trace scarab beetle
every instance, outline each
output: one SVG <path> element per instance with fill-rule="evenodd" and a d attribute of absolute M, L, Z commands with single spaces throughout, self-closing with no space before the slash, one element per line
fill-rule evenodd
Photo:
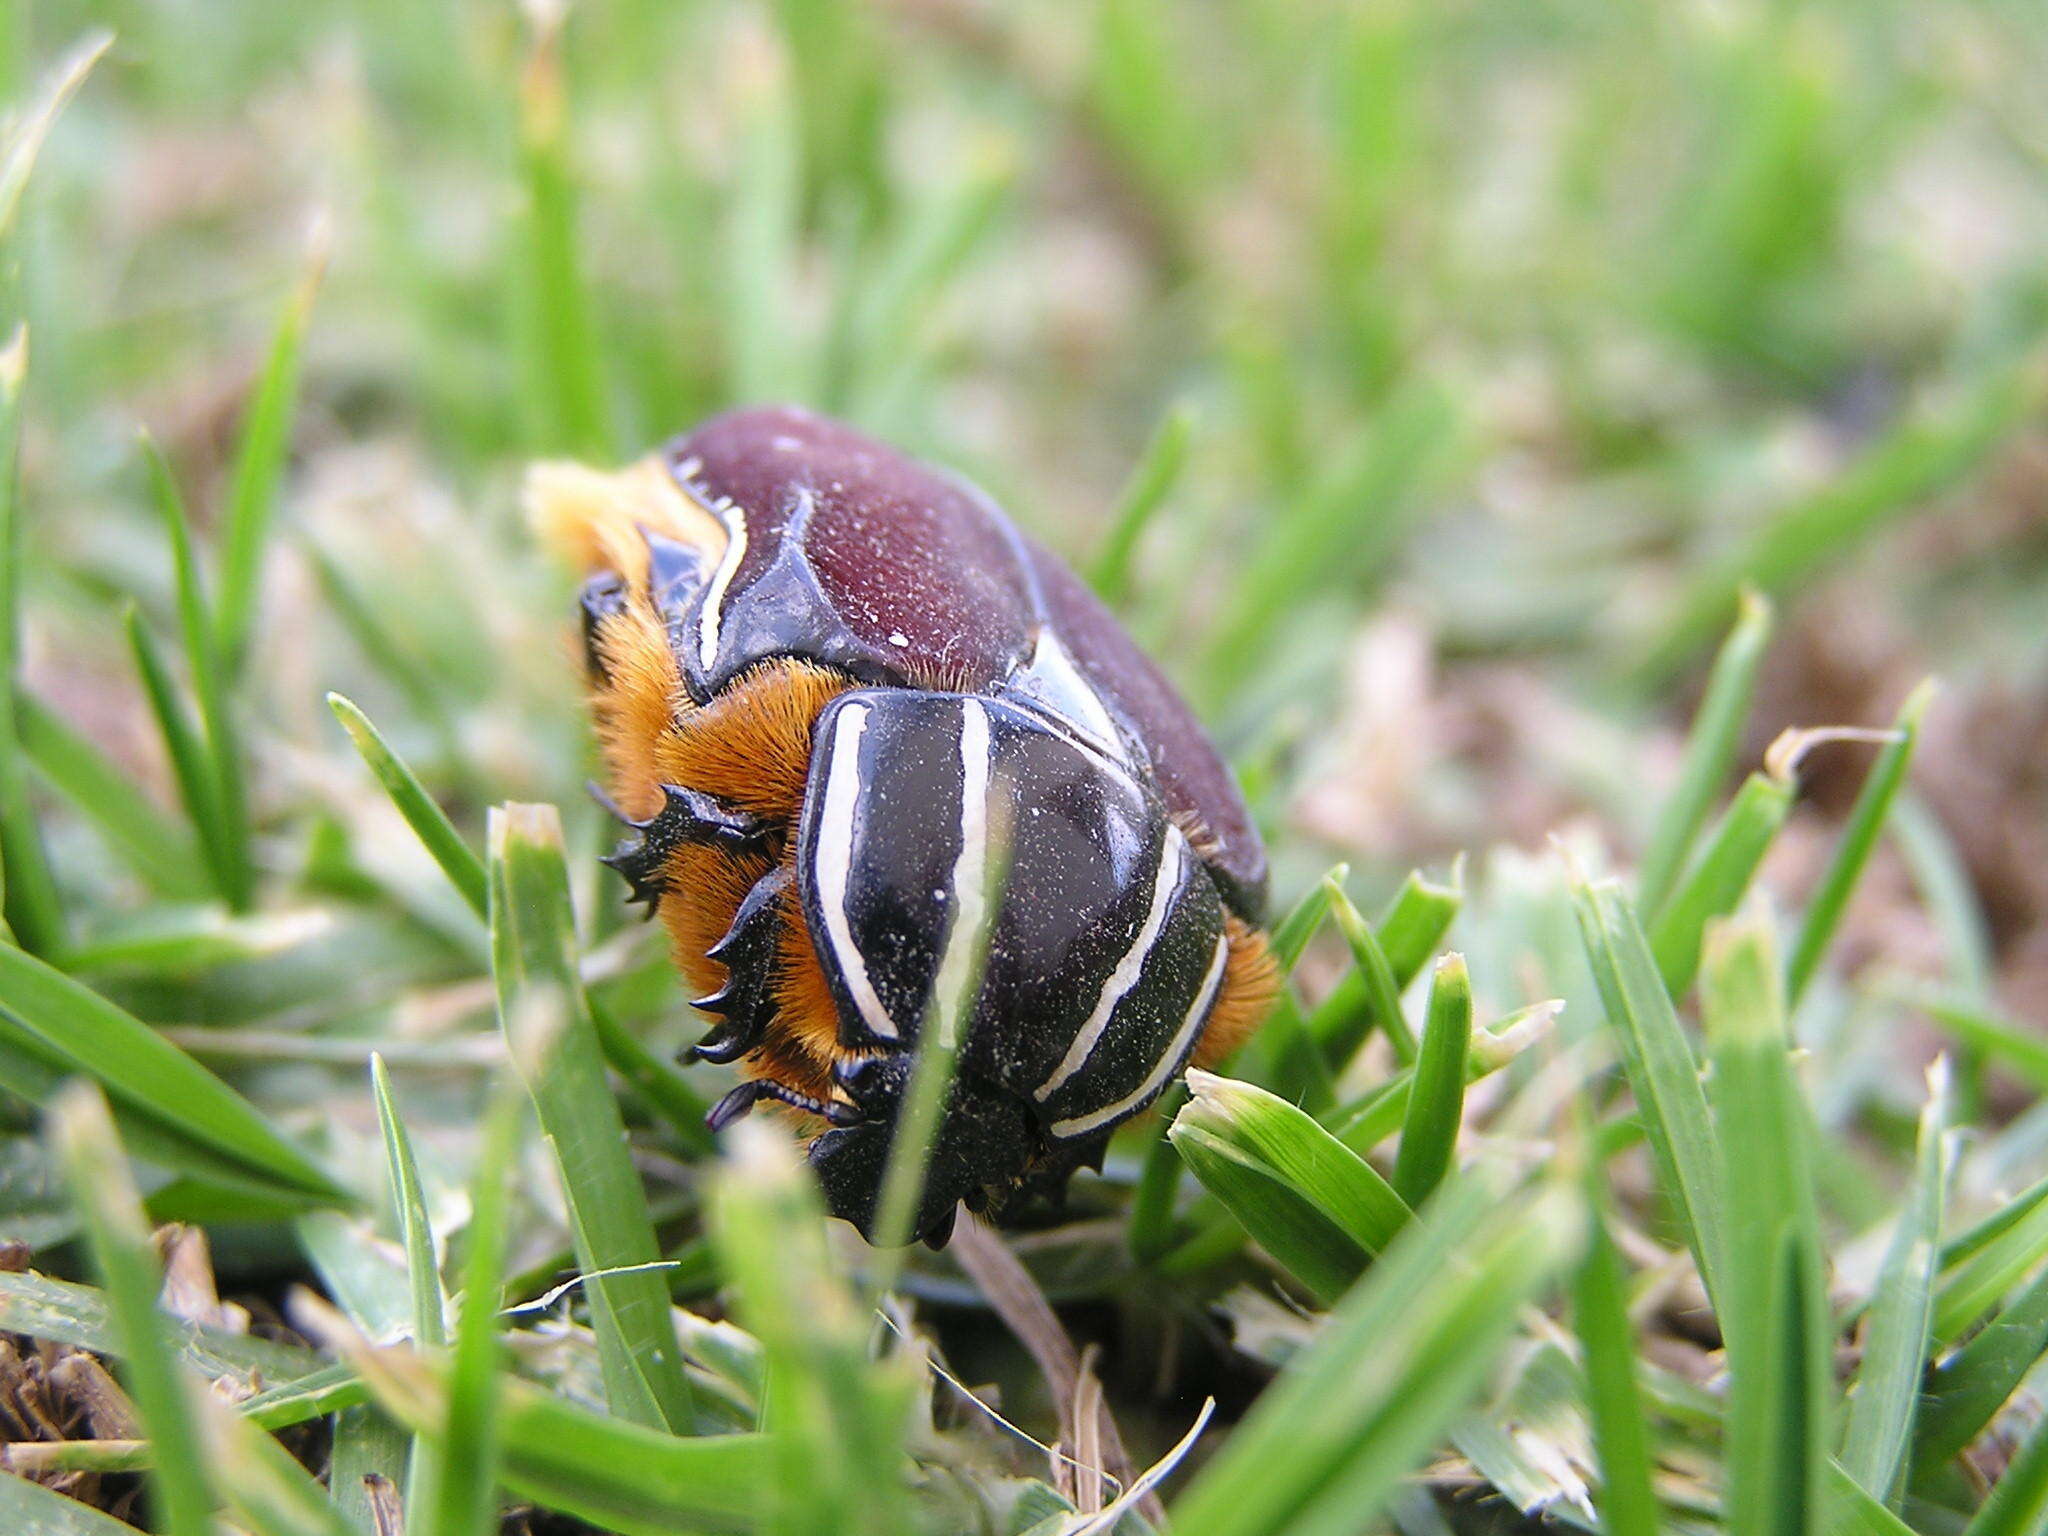
<path fill-rule="evenodd" d="M 1262 931 L 1265 853 L 1236 787 L 1186 706 L 1090 592 L 974 488 L 833 420 L 777 407 L 719 416 L 620 474 L 538 465 L 528 483 L 536 520 L 581 568 L 584 652 L 615 811 L 632 832 L 609 861 L 669 929 L 676 961 L 716 1021 L 695 1056 L 738 1065 L 744 1081 L 711 1112 L 718 1129 L 767 1099 L 798 1110 L 829 1208 L 873 1238 L 879 1186 L 920 1031 L 930 1019 L 957 1020 L 959 1053 L 916 1220 L 918 1236 L 943 1243 L 960 1199 L 1000 1217 L 1100 1161 L 1111 1131 L 1149 1105 L 1190 1060 L 1215 1061 L 1255 1028 L 1277 985 Z"/>

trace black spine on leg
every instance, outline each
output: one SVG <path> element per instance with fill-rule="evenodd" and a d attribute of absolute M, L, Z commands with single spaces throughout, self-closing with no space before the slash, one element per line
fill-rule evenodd
<path fill-rule="evenodd" d="M 774 830 L 769 822 L 701 791 L 663 784 L 663 809 L 644 821 L 628 823 L 638 829 L 639 837 L 622 842 L 614 852 L 599 861 L 623 875 L 630 888 L 628 902 L 646 903 L 650 915 L 666 890 L 665 873 L 672 855 L 684 845 L 717 846 L 733 852 L 758 852 L 769 846 Z"/>
<path fill-rule="evenodd" d="M 779 867 L 757 881 L 744 898 L 727 933 L 707 951 L 707 956 L 727 966 L 728 982 L 717 991 L 692 1003 L 697 1010 L 722 1015 L 721 1024 L 694 1047 L 696 1058 L 715 1063 L 732 1062 L 758 1045 L 775 1010 L 771 987 L 782 924 L 781 902 L 792 882 L 787 868 Z"/>

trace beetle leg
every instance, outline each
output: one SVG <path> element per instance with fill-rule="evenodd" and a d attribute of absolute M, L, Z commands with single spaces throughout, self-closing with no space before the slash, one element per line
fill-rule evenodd
<path fill-rule="evenodd" d="M 697 1058 L 716 1063 L 732 1062 L 759 1044 L 775 1007 L 770 984 L 782 920 L 780 904 L 793 879 L 787 867 L 778 867 L 757 881 L 744 898 L 726 934 L 705 953 L 726 966 L 728 979 L 719 990 L 691 1003 L 698 1010 L 723 1015 L 722 1023 L 693 1048 Z"/>
<path fill-rule="evenodd" d="M 645 902 L 650 916 L 666 890 L 665 872 L 673 852 L 687 844 L 712 845 L 733 852 L 761 851 L 776 831 L 771 823 L 700 791 L 663 783 L 664 806 L 652 818 L 627 822 L 640 836 L 622 843 L 600 862 L 618 871 L 630 884 L 629 902 Z"/>
<path fill-rule="evenodd" d="M 608 620 L 626 611 L 631 599 L 625 580 L 616 572 L 604 570 L 592 575 L 583 585 L 579 597 L 585 662 L 589 676 L 599 682 L 608 684 L 610 677 L 599 643 L 599 631 Z"/>

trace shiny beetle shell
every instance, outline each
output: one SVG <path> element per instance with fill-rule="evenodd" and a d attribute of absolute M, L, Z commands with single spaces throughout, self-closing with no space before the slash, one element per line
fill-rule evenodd
<path fill-rule="evenodd" d="M 615 809 L 635 833 L 609 861 L 670 929 L 676 960 L 717 1022 L 695 1054 L 737 1064 L 744 1080 L 712 1113 L 717 1128 L 765 1098 L 794 1108 L 816 1129 L 808 1148 L 831 1210 L 873 1237 L 879 1187 L 920 1031 L 933 1019 L 957 1022 L 960 1053 L 916 1218 L 917 1235 L 943 1242 L 959 1200 L 1002 1216 L 1099 1161 L 1108 1136 L 1194 1061 L 1217 1061 L 1256 1026 L 1277 979 L 1260 929 L 1266 874 L 1262 845 L 1230 776 L 1182 700 L 1089 591 L 977 490 L 839 423 L 781 407 L 725 414 L 619 475 L 538 465 L 528 490 L 542 528 L 584 568 L 584 644 Z"/>

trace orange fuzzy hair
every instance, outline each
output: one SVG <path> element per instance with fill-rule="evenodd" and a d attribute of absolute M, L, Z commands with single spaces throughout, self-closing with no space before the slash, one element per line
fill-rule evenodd
<path fill-rule="evenodd" d="M 785 848 L 793 850 L 816 718 L 849 681 L 834 673 L 799 661 L 775 661 L 755 668 L 702 707 L 689 696 L 649 590 L 646 530 L 680 542 L 715 560 L 725 545 L 723 525 L 680 487 L 659 460 L 648 459 L 615 475 L 557 463 L 535 466 L 525 487 L 530 515 L 542 537 L 585 574 L 615 573 L 626 586 L 623 606 L 600 622 L 592 641 L 598 664 L 590 698 L 613 796 L 626 815 L 644 819 L 661 809 L 663 784 L 683 785 L 708 793 L 786 828 Z M 837 1013 L 793 887 L 784 900 L 784 927 L 774 977 L 776 1016 L 767 1038 L 740 1065 L 749 1076 L 768 1076 L 816 1100 L 830 1097 L 830 1067 L 837 1054 Z M 686 844 L 669 857 L 659 909 L 679 970 L 700 996 L 724 985 L 726 969 L 706 953 L 726 932 L 747 892 L 771 867 L 770 857 Z"/>

